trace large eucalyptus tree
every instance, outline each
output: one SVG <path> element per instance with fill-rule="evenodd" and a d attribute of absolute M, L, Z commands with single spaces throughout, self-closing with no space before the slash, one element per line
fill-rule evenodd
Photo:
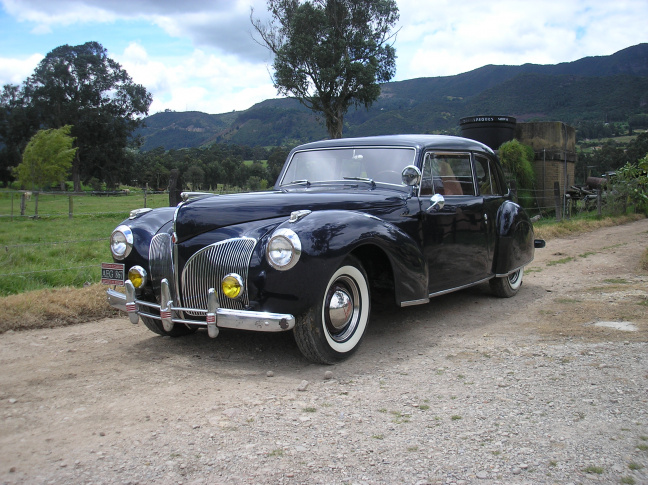
<path fill-rule="evenodd" d="M 272 20 L 266 25 L 251 14 L 251 21 L 260 39 L 260 43 L 274 54 L 274 67 L 273 82 L 279 94 L 293 96 L 311 110 L 323 114 L 330 138 L 341 138 L 343 129 L 344 117 L 350 106 L 363 106 L 367 108 L 380 96 L 380 83 L 389 81 L 395 73 L 395 50 L 391 42 L 394 37 L 393 28 L 399 17 L 398 9 L 395 0 L 268 0 L 268 8 Z"/>

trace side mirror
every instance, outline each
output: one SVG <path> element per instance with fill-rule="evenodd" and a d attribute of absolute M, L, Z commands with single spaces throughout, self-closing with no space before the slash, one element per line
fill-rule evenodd
<path fill-rule="evenodd" d="M 410 187 L 419 185 L 422 177 L 421 172 L 416 166 L 412 165 L 407 165 L 403 170 L 401 174 L 403 184 Z"/>

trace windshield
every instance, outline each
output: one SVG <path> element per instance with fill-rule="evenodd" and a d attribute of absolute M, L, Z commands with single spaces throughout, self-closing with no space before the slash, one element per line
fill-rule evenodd
<path fill-rule="evenodd" d="M 403 186 L 401 172 L 407 166 L 415 163 L 415 148 L 387 147 L 363 147 L 361 148 L 337 148 L 302 151 L 294 154 L 280 182 L 281 186 L 302 184 L 307 185 L 320 182 L 344 181 L 362 181 Z"/>

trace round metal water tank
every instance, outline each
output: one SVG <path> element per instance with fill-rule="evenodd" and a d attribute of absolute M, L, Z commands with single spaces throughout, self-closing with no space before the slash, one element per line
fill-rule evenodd
<path fill-rule="evenodd" d="M 498 149 L 500 145 L 513 139 L 515 134 L 516 119 L 509 116 L 485 115 L 483 116 L 473 116 L 460 119 L 460 123 L 461 132 L 463 137 L 473 139 L 485 144 L 494 150 Z"/>

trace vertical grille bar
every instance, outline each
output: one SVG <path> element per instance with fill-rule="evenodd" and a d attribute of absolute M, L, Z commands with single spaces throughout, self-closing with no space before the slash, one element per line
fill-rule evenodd
<path fill-rule="evenodd" d="M 191 308 L 207 309 L 208 288 L 215 288 L 221 307 L 231 309 L 244 309 L 249 303 L 249 298 L 247 287 L 248 268 L 254 248 L 257 240 L 250 238 L 233 238 L 206 247 L 194 254 L 188 261 L 182 273 L 181 284 L 183 306 Z M 228 273 L 237 273 L 244 280 L 244 288 L 238 299 L 234 300 L 225 297 L 222 292 L 220 282 Z M 195 316 L 200 314 L 192 312 L 185 312 Z"/>
<path fill-rule="evenodd" d="M 174 269 L 172 251 L 173 248 L 170 235 L 165 233 L 155 234 L 151 241 L 149 249 L 149 265 L 151 281 L 153 286 L 154 291 L 159 304 L 159 298 L 162 279 L 166 278 L 169 282 L 171 291 L 172 298 L 176 297 L 175 284 Z"/>

